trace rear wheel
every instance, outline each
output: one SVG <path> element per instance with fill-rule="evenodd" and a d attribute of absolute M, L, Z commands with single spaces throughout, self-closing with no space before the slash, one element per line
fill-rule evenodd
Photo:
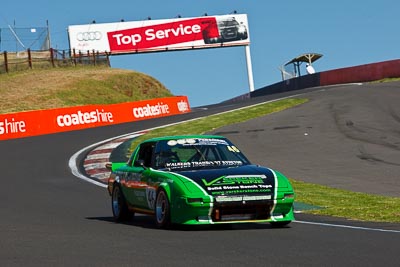
<path fill-rule="evenodd" d="M 116 184 L 115 184 L 113 188 L 111 202 L 112 206 L 112 210 L 114 219 L 116 222 L 120 222 L 128 220 L 132 217 L 133 213 L 130 212 L 126 203 L 125 198 L 122 191 L 120 186 Z"/>
<path fill-rule="evenodd" d="M 170 224 L 170 206 L 167 194 L 164 189 L 160 189 L 157 193 L 156 199 L 155 210 L 155 219 L 157 227 L 162 228 L 167 228 Z"/>

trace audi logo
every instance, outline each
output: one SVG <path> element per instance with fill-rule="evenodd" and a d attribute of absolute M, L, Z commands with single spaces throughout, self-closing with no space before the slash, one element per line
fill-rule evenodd
<path fill-rule="evenodd" d="M 102 33 L 98 31 L 94 31 L 96 32 L 79 32 L 76 36 L 78 41 L 91 41 L 100 40 L 102 37 Z"/>

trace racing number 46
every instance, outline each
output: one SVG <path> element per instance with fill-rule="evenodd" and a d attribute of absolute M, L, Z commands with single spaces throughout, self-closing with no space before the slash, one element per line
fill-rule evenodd
<path fill-rule="evenodd" d="M 227 147 L 229 151 L 238 153 L 241 151 L 235 146 L 227 146 Z"/>

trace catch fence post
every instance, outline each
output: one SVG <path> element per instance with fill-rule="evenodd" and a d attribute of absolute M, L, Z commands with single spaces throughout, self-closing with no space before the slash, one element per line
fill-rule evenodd
<path fill-rule="evenodd" d="M 51 62 L 53 69 L 55 67 L 54 56 L 54 49 L 52 48 L 50 48 L 50 52 Z"/>
<path fill-rule="evenodd" d="M 111 54 L 107 52 L 105 52 L 106 56 L 106 60 L 107 60 L 108 67 L 111 67 L 109 56 Z"/>
<path fill-rule="evenodd" d="M 7 51 L 4 51 L 4 56 L 5 66 L 5 70 L 7 74 L 9 72 L 8 63 L 8 58 Z"/>
<path fill-rule="evenodd" d="M 28 53 L 28 64 L 30 69 L 32 69 L 32 62 L 31 51 L 29 47 L 27 51 Z"/>
<path fill-rule="evenodd" d="M 73 52 L 73 61 L 75 67 L 77 65 L 76 58 L 76 51 L 74 47 Z"/>
<path fill-rule="evenodd" d="M 96 54 L 94 48 L 93 51 L 93 65 L 96 66 Z"/>

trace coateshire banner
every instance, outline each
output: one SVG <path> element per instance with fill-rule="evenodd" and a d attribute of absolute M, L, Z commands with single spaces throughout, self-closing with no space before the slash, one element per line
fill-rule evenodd
<path fill-rule="evenodd" d="M 71 50 L 78 52 L 94 52 L 115 54 L 164 51 L 201 48 L 247 45 L 250 43 L 247 14 L 230 14 L 232 15 L 209 16 L 189 18 L 180 18 L 157 20 L 149 20 L 125 22 L 107 23 L 95 23 L 83 25 L 73 25 L 68 27 L 68 31 Z"/>
<path fill-rule="evenodd" d="M 176 96 L 142 101 L 108 105 L 92 105 L 67 108 L 34 111 L 6 114 L 0 114 L 0 140 L 18 138 L 39 135 L 103 126 L 161 117 L 185 113 L 191 111 L 187 96 Z"/>

